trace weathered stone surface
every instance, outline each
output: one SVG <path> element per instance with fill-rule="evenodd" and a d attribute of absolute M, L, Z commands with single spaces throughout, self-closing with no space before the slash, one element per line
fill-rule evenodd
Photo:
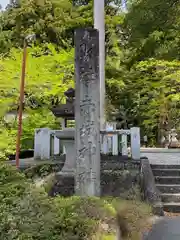
<path fill-rule="evenodd" d="M 75 112 L 76 132 L 75 136 L 76 142 L 76 194 L 83 196 L 99 196 L 100 194 L 100 92 L 99 69 L 99 35 L 97 29 L 80 29 L 75 31 L 75 73 L 76 83 Z"/>
<path fill-rule="evenodd" d="M 148 159 L 142 159 L 141 162 L 141 178 L 140 183 L 143 195 L 144 200 L 148 201 L 151 205 L 152 204 L 154 211 L 155 214 L 160 215 L 164 215 L 162 202 L 161 201 L 160 191 L 157 189 L 151 167 Z"/>
<path fill-rule="evenodd" d="M 58 174 L 56 174 L 55 179 L 55 184 L 53 186 L 50 190 L 48 194 L 50 195 L 48 196 L 52 196 L 52 197 L 60 194 L 62 196 L 66 197 L 73 196 L 75 192 L 74 189 L 74 176 Z"/>
<path fill-rule="evenodd" d="M 137 167 L 137 163 L 133 161 L 132 163 L 129 161 L 125 161 L 121 163 L 119 163 L 117 159 L 116 165 L 118 169 L 111 170 L 112 165 L 108 165 L 106 161 L 104 159 L 104 163 L 106 167 L 105 170 L 101 170 L 101 196 L 109 196 L 120 197 L 124 199 L 134 199 L 139 200 L 140 198 L 139 179 L 139 167 Z M 54 196 L 58 194 L 65 196 L 70 196 L 74 194 L 74 177 L 69 175 L 58 174 L 54 185 L 50 193 L 51 196 Z M 114 162 L 111 164 L 115 164 L 115 160 Z"/>
<path fill-rule="evenodd" d="M 131 130 L 131 154 L 133 159 L 135 160 L 139 160 L 141 156 L 140 155 L 140 128 L 136 127 L 132 127 Z"/>
<path fill-rule="evenodd" d="M 114 171 L 110 170 L 102 171 L 101 174 L 101 196 L 107 196 L 120 197 L 127 200 L 140 200 L 141 195 L 140 194 L 140 189 L 138 183 L 139 172 L 138 171 L 133 169 L 128 169 L 130 170 L 122 170 Z"/>
<path fill-rule="evenodd" d="M 140 161 L 138 160 L 132 160 L 132 159 L 125 156 L 117 156 L 101 154 L 101 170 L 110 170 L 108 169 L 115 170 L 121 170 L 136 169 L 138 172 L 140 169 Z"/>

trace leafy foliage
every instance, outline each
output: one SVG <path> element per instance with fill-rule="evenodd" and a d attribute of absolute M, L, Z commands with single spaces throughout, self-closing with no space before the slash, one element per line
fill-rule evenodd
<path fill-rule="evenodd" d="M 114 114 L 118 117 L 119 127 L 128 128 L 132 126 L 141 126 L 141 134 L 146 134 L 151 140 L 151 144 L 156 144 L 160 138 L 161 132 L 173 128 L 180 130 L 180 72 L 179 68 L 180 62 L 179 5 L 179 1 L 167 0 L 127 0 L 127 13 L 121 11 L 121 0 L 108 0 L 105 7 L 106 15 L 106 66 L 107 118 L 112 119 Z M 35 33 L 37 38 L 35 45 L 28 48 L 24 109 L 26 116 L 23 121 L 23 132 L 21 140 L 21 149 L 29 149 L 33 148 L 34 129 L 42 127 L 58 128 L 59 123 L 51 113 L 50 108 L 64 101 L 63 93 L 68 88 L 74 86 L 74 45 L 73 36 L 76 28 L 93 26 L 93 0 L 23 0 L 9 5 L 6 10 L 0 13 L 0 159 L 4 159 L 9 154 L 14 152 L 17 132 L 17 122 L 16 116 L 12 118 L 6 113 L 18 114 L 19 84 L 21 72 L 22 49 L 24 38 L 30 33 Z M 52 199 L 48 198 L 43 188 L 37 188 L 22 174 L 12 167 L 1 163 L 0 168 L 0 239 L 13 240 L 11 239 L 32 240 L 51 239 L 84 240 L 98 230 L 100 223 L 114 218 L 115 206 L 119 206 L 119 202 L 108 201 L 75 197 L 66 199 L 59 197 Z M 125 218 L 129 220 L 130 231 L 129 240 L 134 236 L 136 240 L 141 231 L 141 225 L 148 214 L 145 207 L 140 204 L 128 202 L 128 210 L 121 202 L 121 206 L 125 209 Z M 50 168 L 45 165 L 45 170 Z"/>
<path fill-rule="evenodd" d="M 39 240 L 43 239 L 47 240 L 51 239 L 58 240 L 63 238 L 67 240 L 71 239 L 84 240 L 93 235 L 98 228 L 98 225 L 101 220 L 105 222 L 113 218 L 114 216 L 114 212 L 106 201 L 96 198 L 88 199 L 86 198 L 82 199 L 78 197 L 66 198 L 59 197 L 52 199 L 47 196 L 43 189 L 33 186 L 31 182 L 28 182 L 24 175 L 20 173 L 13 167 L 2 163 L 0 166 L 0 174 L 1 172 L 0 182 L 0 238 L 9 240 L 12 239 L 35 239 Z"/>
<path fill-rule="evenodd" d="M 46 45 L 45 50 L 38 47 L 32 48 L 34 49 L 29 49 L 26 79 L 25 94 L 25 105 L 34 109 L 38 107 L 48 106 L 52 106 L 54 98 L 59 98 L 55 101 L 57 101 L 61 99 L 65 90 L 69 87 L 73 85 L 73 51 L 67 52 L 66 53 L 63 49 L 59 54 L 52 45 Z M 9 108 L 13 109 L 14 106 L 17 107 L 17 102 L 19 94 L 19 88 L 21 63 L 21 59 L 22 55 L 20 50 L 16 49 L 12 49 L 9 56 L 5 58 L 1 57 L 0 65 L 1 69 L 0 76 L 0 87 L 2 95 L 1 96 L 1 109 L 6 109 L 7 107 L 3 107 L 6 102 L 9 103 Z M 45 51 L 49 53 L 46 55 Z"/>
<path fill-rule="evenodd" d="M 139 237 L 147 223 L 146 221 L 151 214 L 151 210 L 149 206 L 140 202 L 126 201 L 118 199 L 102 199 L 94 197 L 88 198 L 75 197 L 67 198 L 60 197 L 50 198 L 48 197 L 43 188 L 37 187 L 31 182 L 27 180 L 23 174 L 17 171 L 14 167 L 1 163 L 0 168 L 0 238 L 9 240 L 14 239 L 47 240 L 51 239 L 56 240 L 62 239 L 69 240 L 105 239 L 111 239 L 110 237 L 115 236 L 115 223 L 116 209 L 124 219 L 128 229 L 128 239 L 139 239 L 136 237 Z M 105 230 L 103 227 L 104 225 L 109 228 Z"/>
<path fill-rule="evenodd" d="M 125 15 L 120 25 L 121 33 L 119 36 L 121 40 L 118 46 L 119 51 L 114 58 L 107 56 L 107 93 L 110 106 L 108 106 L 118 117 L 120 126 L 125 128 L 135 125 L 141 126 L 141 133 L 146 134 L 150 137 L 155 145 L 160 139 L 160 132 L 174 128 L 178 130 L 180 126 L 179 115 L 180 110 L 179 101 L 179 33 L 177 25 L 179 21 L 179 1 L 174 2 L 170 0 L 166 1 L 133 0 L 129 2 L 128 11 Z"/>
<path fill-rule="evenodd" d="M 117 116 L 120 127 L 127 128 L 131 126 L 140 126 L 142 134 L 146 133 L 155 145 L 159 138 L 160 129 L 165 130 L 163 122 L 167 120 L 168 124 L 167 128 L 179 128 L 180 123 L 179 118 L 179 38 L 179 1 L 165 0 L 127 0 L 128 12 L 121 12 L 121 1 L 114 1 L 108 0 L 105 5 L 106 35 L 106 67 L 107 117 L 110 121 L 113 117 L 113 113 Z M 63 92 L 69 87 L 73 87 L 74 63 L 73 35 L 76 28 L 93 26 L 93 1 L 66 0 L 35 0 L 29 1 L 23 0 L 10 5 L 0 15 L 0 89 L 1 93 L 0 102 L 1 129 L 0 140 L 1 155 L 14 151 L 14 145 L 16 134 L 16 121 L 12 122 L 4 121 L 3 116 L 10 111 L 17 111 L 19 94 L 19 84 L 22 53 L 20 49 L 23 43 L 24 37 L 31 33 L 36 33 L 37 39 L 35 46 L 29 48 L 27 67 L 25 95 L 25 111 L 29 115 L 23 122 L 22 148 L 32 148 L 34 128 L 48 126 L 53 128 L 57 127 L 57 122 L 48 110 L 53 106 L 63 102 Z"/>
<path fill-rule="evenodd" d="M 28 62 L 26 74 L 25 99 L 24 103 L 25 111 L 28 116 L 23 122 L 22 149 L 28 149 L 33 147 L 33 143 L 34 129 L 36 128 L 49 126 L 51 129 L 57 125 L 56 120 L 50 110 L 51 107 L 58 104 L 64 97 L 64 91 L 68 88 L 73 86 L 73 67 L 73 50 L 66 52 L 63 49 L 59 54 L 52 45 L 50 44 L 43 48 L 35 47 L 29 50 L 28 55 Z M 19 93 L 20 70 L 21 58 L 21 51 L 18 49 L 12 49 L 8 57 L 1 57 L 0 62 L 0 66 L 1 70 L 0 75 L 0 87 L 1 91 L 0 106 L 1 127 L 2 125 L 0 138 L 8 140 L 6 141 L 0 141 L 1 143 L 0 147 L 1 151 L 12 152 L 15 148 L 14 141 L 15 143 L 17 125 L 16 121 L 7 118 L 3 119 L 4 115 L 8 112 L 14 110 L 13 113 L 17 112 Z M 49 51 L 49 55 L 45 55 L 45 51 Z"/>

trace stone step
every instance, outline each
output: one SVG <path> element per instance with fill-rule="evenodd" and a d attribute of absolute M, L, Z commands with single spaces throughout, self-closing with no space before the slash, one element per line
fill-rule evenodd
<path fill-rule="evenodd" d="M 180 193 L 162 193 L 161 196 L 162 202 L 177 202 L 175 203 L 180 202 Z"/>
<path fill-rule="evenodd" d="M 180 169 L 164 169 L 160 168 L 162 169 L 152 169 L 154 176 L 180 176 Z"/>
<path fill-rule="evenodd" d="M 156 184 L 156 186 L 159 190 L 161 193 L 180 193 L 180 184 Z"/>
<path fill-rule="evenodd" d="M 179 169 L 180 171 L 180 164 L 178 165 L 170 165 L 156 164 L 151 164 L 151 168 L 154 169 Z"/>
<path fill-rule="evenodd" d="M 168 202 L 170 203 L 165 203 L 163 204 L 163 208 L 165 212 L 180 213 L 180 202 Z"/>
<path fill-rule="evenodd" d="M 155 182 L 159 184 L 180 184 L 180 176 L 155 176 Z"/>

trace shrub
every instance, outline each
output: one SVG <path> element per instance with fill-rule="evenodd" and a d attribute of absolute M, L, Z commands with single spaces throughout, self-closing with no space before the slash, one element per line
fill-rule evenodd
<path fill-rule="evenodd" d="M 34 186 L 31 182 L 26 179 L 25 176 L 13 167 L 2 163 L 0 167 L 0 211 L 0 239 L 12 240 L 62 240 L 84 240 L 92 236 L 97 229 L 101 220 L 106 221 L 112 219 L 114 213 L 106 201 L 95 198 L 83 198 L 77 197 L 65 198 L 59 197 L 53 198 L 49 198 L 43 188 Z"/>
<path fill-rule="evenodd" d="M 5 163 L 1 162 L 0 167 L 0 199 L 1 203 L 11 204 L 16 198 L 21 197 L 24 193 L 29 184 L 28 180 L 25 177 L 25 176 L 14 167 Z"/>
<path fill-rule="evenodd" d="M 145 220 L 150 216 L 151 210 L 149 206 L 140 202 L 120 200 L 112 198 L 104 199 L 93 197 L 89 198 L 75 196 L 68 198 L 64 198 L 60 196 L 53 198 L 48 197 L 43 187 L 38 187 L 36 186 L 14 167 L 1 163 L 0 168 L 0 239 L 13 240 L 94 240 L 98 240 L 112 239 L 115 233 L 115 224 L 116 208 L 124 219 L 128 227 L 128 239 L 134 240 L 138 239 L 146 222 Z"/>
<path fill-rule="evenodd" d="M 34 178 L 45 177 L 52 173 L 55 173 L 61 171 L 61 170 L 63 166 L 64 162 L 56 164 L 47 163 L 44 163 L 35 165 L 28 168 L 24 171 L 25 175 L 29 178 Z"/>

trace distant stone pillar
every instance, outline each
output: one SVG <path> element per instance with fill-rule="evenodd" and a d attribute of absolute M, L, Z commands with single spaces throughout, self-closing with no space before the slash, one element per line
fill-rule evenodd
<path fill-rule="evenodd" d="M 39 159 L 43 160 L 50 159 L 50 140 L 51 130 L 48 128 L 43 128 L 39 129 L 36 129 L 35 132 L 34 150 L 34 157 L 35 159 Z"/>
<path fill-rule="evenodd" d="M 54 137 L 54 155 L 59 155 L 60 153 L 60 141 L 55 135 Z"/>
<path fill-rule="evenodd" d="M 35 129 L 34 138 L 34 159 L 40 159 L 41 155 L 41 129 Z"/>
<path fill-rule="evenodd" d="M 126 134 L 122 134 L 121 140 L 122 146 L 122 156 L 128 156 L 128 152 L 127 141 L 127 135 Z"/>
<path fill-rule="evenodd" d="M 118 134 L 114 135 L 113 134 L 112 141 L 112 154 L 114 155 L 118 155 Z M 112 123 L 113 129 L 114 130 L 116 130 L 116 127 L 117 123 L 115 122 Z"/>
<path fill-rule="evenodd" d="M 76 91 L 75 104 L 75 120 L 76 126 L 75 130 L 76 152 L 76 194 L 82 196 L 100 196 L 100 91 L 99 68 L 99 35 L 97 29 L 78 29 L 75 33 L 75 73 L 76 83 L 75 87 Z"/>
<path fill-rule="evenodd" d="M 64 119 L 61 120 L 61 125 L 63 131 L 66 127 L 66 120 Z M 66 154 L 66 150 L 64 144 L 63 147 L 63 154 Z"/>
<path fill-rule="evenodd" d="M 61 126 L 63 131 L 66 127 L 66 125 L 65 121 L 66 123 L 65 119 L 62 119 L 61 122 Z"/>
<path fill-rule="evenodd" d="M 140 160 L 140 128 L 136 127 L 132 127 L 134 128 L 131 128 L 131 153 L 132 159 L 136 160 Z"/>
<path fill-rule="evenodd" d="M 101 152 L 104 154 L 108 154 L 108 137 L 106 135 L 102 135 L 101 138 Z"/>
<path fill-rule="evenodd" d="M 112 152 L 112 135 L 111 137 L 107 135 L 102 135 L 102 151 L 104 154 L 108 154 L 108 153 Z M 106 130 L 113 130 L 113 127 L 110 125 L 112 124 L 106 123 L 106 127 L 105 125 Z"/>

